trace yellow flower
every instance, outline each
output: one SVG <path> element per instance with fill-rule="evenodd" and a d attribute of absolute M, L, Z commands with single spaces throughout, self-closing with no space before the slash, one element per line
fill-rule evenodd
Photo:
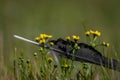
<path fill-rule="evenodd" d="M 93 34 L 97 36 L 100 36 L 102 34 L 100 32 L 96 30 Z"/>
<path fill-rule="evenodd" d="M 89 36 L 90 35 L 90 31 L 86 31 L 88 32 L 85 32 L 86 36 Z"/>
<path fill-rule="evenodd" d="M 40 34 L 39 38 L 40 36 L 40 39 L 44 39 L 46 36 L 46 34 Z"/>
<path fill-rule="evenodd" d="M 40 34 L 38 38 L 37 36 L 35 39 L 37 43 L 38 42 L 41 44 L 45 44 L 47 39 L 49 39 L 53 37 L 50 35 L 44 34 Z"/>
<path fill-rule="evenodd" d="M 63 66 L 64 68 L 68 68 L 70 66 L 68 64 L 64 64 Z"/>
<path fill-rule="evenodd" d="M 53 37 L 50 35 L 44 34 L 40 34 L 39 38 L 40 36 L 40 39 L 49 39 Z"/>
<path fill-rule="evenodd" d="M 55 44 L 52 42 L 48 43 L 52 46 Z"/>
<path fill-rule="evenodd" d="M 77 41 L 81 38 L 78 36 L 74 35 L 72 36 L 73 40 Z"/>
<path fill-rule="evenodd" d="M 45 44 L 46 42 L 46 40 L 45 39 L 41 39 L 39 43 L 41 44 Z"/>
<path fill-rule="evenodd" d="M 95 32 L 92 30 L 90 30 L 90 33 L 93 34 Z"/>
<path fill-rule="evenodd" d="M 66 64 L 64 64 L 61 66 L 64 71 L 66 71 L 71 67 L 69 65 L 65 63 Z"/>
<path fill-rule="evenodd" d="M 88 35 L 92 34 L 96 36 L 100 36 L 101 34 L 102 33 L 97 30 L 96 31 L 90 30 L 88 31 L 84 34 Z"/>
<path fill-rule="evenodd" d="M 53 60 L 50 56 L 47 60 L 50 64 Z"/>
<path fill-rule="evenodd" d="M 106 43 L 106 47 L 109 47 L 111 45 L 108 43 Z"/>
<path fill-rule="evenodd" d="M 70 40 L 70 36 L 68 36 L 67 35 L 66 40 Z"/>
<path fill-rule="evenodd" d="M 49 39 L 53 37 L 51 35 L 47 35 L 46 39 L 47 38 Z"/>
<path fill-rule="evenodd" d="M 106 47 L 109 47 L 111 45 L 109 43 L 103 42 L 102 45 Z"/>
<path fill-rule="evenodd" d="M 37 42 L 39 42 L 40 38 L 38 37 L 36 37 L 35 40 Z"/>

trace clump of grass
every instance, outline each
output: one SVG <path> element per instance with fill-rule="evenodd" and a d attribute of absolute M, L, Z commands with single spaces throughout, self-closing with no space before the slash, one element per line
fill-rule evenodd
<path fill-rule="evenodd" d="M 99 67 L 95 65 L 87 63 L 82 62 L 78 62 L 74 61 L 74 57 L 73 58 L 72 60 L 69 60 L 65 58 L 62 58 L 62 57 L 58 59 L 58 63 L 55 59 L 55 57 L 51 56 L 51 53 L 44 47 L 47 43 L 47 41 L 53 36 L 45 34 L 40 34 L 40 36 L 35 38 L 36 42 L 37 42 L 43 45 L 39 47 L 39 53 L 33 53 L 33 59 L 26 59 L 23 54 L 16 59 L 15 57 L 14 64 L 14 71 L 16 80 L 102 80 L 109 80 L 110 78 L 109 70 L 107 70 L 101 67 Z M 102 34 L 98 31 L 89 30 L 85 32 L 86 37 L 88 44 L 95 48 L 101 46 L 105 47 L 109 47 L 109 43 L 103 42 L 98 41 L 98 37 L 99 39 L 101 35 Z M 80 48 L 77 43 L 79 41 L 80 37 L 81 36 L 72 35 L 74 36 L 67 36 L 66 39 L 69 43 L 70 40 L 72 40 L 76 43 L 75 44 L 73 48 L 72 55 L 74 56 L 74 54 L 75 50 Z M 55 44 L 51 42 L 50 45 L 51 46 L 53 46 Z"/>

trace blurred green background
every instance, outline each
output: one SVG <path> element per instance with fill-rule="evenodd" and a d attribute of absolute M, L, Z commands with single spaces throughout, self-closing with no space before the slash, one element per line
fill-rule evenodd
<path fill-rule="evenodd" d="M 120 33 L 119 29 L 120 25 L 120 1 L 118 0 L 0 0 L 0 61 L 4 60 L 4 61 L 7 65 L 9 60 L 10 61 L 9 65 L 10 64 L 13 58 L 14 49 L 15 47 L 21 51 L 23 51 L 28 55 L 36 51 L 37 51 L 37 47 L 28 43 L 18 40 L 14 38 L 13 37 L 14 34 L 28 38 L 32 40 L 41 33 L 45 33 L 50 34 L 54 36 L 54 38 L 64 37 L 68 35 L 76 34 L 81 36 L 81 41 L 79 42 L 84 42 L 85 37 L 84 34 L 84 29 L 82 23 L 84 22 L 88 29 L 92 29 L 101 31 L 102 33 L 101 39 L 107 42 L 110 42 L 112 48 L 116 49 L 114 50 L 120 52 L 119 48 L 120 48 L 119 44 L 120 40 Z"/>

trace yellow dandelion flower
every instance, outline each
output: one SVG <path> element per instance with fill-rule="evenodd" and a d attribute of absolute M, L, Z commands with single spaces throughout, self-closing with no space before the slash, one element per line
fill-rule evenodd
<path fill-rule="evenodd" d="M 46 35 L 47 34 L 40 34 L 40 37 L 39 35 L 40 39 L 44 39 Z"/>
<path fill-rule="evenodd" d="M 41 39 L 39 43 L 41 44 L 45 44 L 46 42 L 46 40 L 45 39 Z"/>
<path fill-rule="evenodd" d="M 92 30 L 88 31 L 92 34 L 95 32 Z"/>
<path fill-rule="evenodd" d="M 88 34 L 92 33 L 90 34 L 92 34 L 96 36 L 100 36 L 102 34 L 97 30 L 95 31 L 91 30 L 88 32 L 85 33 Z M 89 33 L 89 32 L 90 32 L 91 33 Z"/>
<path fill-rule="evenodd" d="M 66 64 L 64 64 L 65 69 L 67 67 L 69 66 Z"/>
<path fill-rule="evenodd" d="M 39 38 L 40 36 L 40 39 L 49 39 L 53 37 L 50 35 L 44 34 L 40 34 Z"/>
<path fill-rule="evenodd" d="M 78 41 L 80 38 L 78 35 L 77 37 Z"/>
<path fill-rule="evenodd" d="M 55 44 L 52 42 L 48 43 L 52 46 Z"/>
<path fill-rule="evenodd" d="M 74 35 L 72 36 L 73 40 L 77 41 L 81 38 L 78 36 Z"/>
<path fill-rule="evenodd" d="M 39 42 L 40 38 L 38 37 L 36 37 L 35 40 L 37 42 Z"/>
<path fill-rule="evenodd" d="M 90 31 L 88 31 L 84 33 L 86 34 L 84 35 L 89 36 L 90 35 Z"/>
<path fill-rule="evenodd" d="M 49 39 L 53 37 L 51 35 L 47 35 L 47 36 L 45 37 Z"/>
<path fill-rule="evenodd" d="M 102 45 L 106 47 L 109 47 L 111 45 L 109 43 L 103 42 Z"/>
<path fill-rule="evenodd" d="M 65 63 L 63 66 L 63 68 L 69 68 L 69 65 Z"/>
<path fill-rule="evenodd" d="M 106 47 L 109 47 L 111 45 L 108 43 L 106 43 Z"/>
<path fill-rule="evenodd" d="M 67 35 L 66 40 L 70 40 L 70 36 L 68 36 Z"/>
<path fill-rule="evenodd" d="M 50 64 L 53 60 L 50 56 L 47 60 Z"/>
<path fill-rule="evenodd" d="M 97 36 L 100 36 L 102 34 L 98 31 L 95 31 L 93 34 Z"/>

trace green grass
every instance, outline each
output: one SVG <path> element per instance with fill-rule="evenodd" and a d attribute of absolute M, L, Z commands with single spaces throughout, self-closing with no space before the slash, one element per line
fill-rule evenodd
<path fill-rule="evenodd" d="M 55 56 L 51 55 L 52 53 L 43 47 L 39 47 L 39 49 L 37 53 L 36 52 L 32 54 L 32 59 L 29 55 L 25 55 L 28 54 L 23 52 L 18 53 L 17 50 L 17 48 L 15 48 L 14 55 L 14 57 L 12 66 L 13 67 L 8 69 L 3 63 L 5 61 L 1 61 L 0 71 L 1 76 L 0 80 L 119 80 L 119 75 L 120 73 L 116 71 L 111 70 L 107 68 L 104 68 L 104 67 L 91 64 L 82 62 L 73 61 L 59 56 L 57 59 Z M 102 53 L 105 53 L 108 52 L 106 48 L 110 45 L 106 44 L 108 43 L 104 43 L 99 40 L 98 41 L 99 36 L 97 32 L 97 35 L 96 33 L 91 35 L 87 34 L 86 37 L 87 43 L 97 49 L 103 50 L 102 51 Z M 76 44 L 73 50 L 73 56 L 74 54 L 74 50 L 79 47 Z M 73 40 L 77 39 L 79 38 L 73 38 Z M 19 54 L 21 55 L 16 55 Z M 106 54 L 102 54 L 104 55 Z M 101 46 L 103 47 L 100 47 Z M 101 48 L 98 48 L 99 47 Z M 9 70 L 10 69 L 12 70 Z"/>

